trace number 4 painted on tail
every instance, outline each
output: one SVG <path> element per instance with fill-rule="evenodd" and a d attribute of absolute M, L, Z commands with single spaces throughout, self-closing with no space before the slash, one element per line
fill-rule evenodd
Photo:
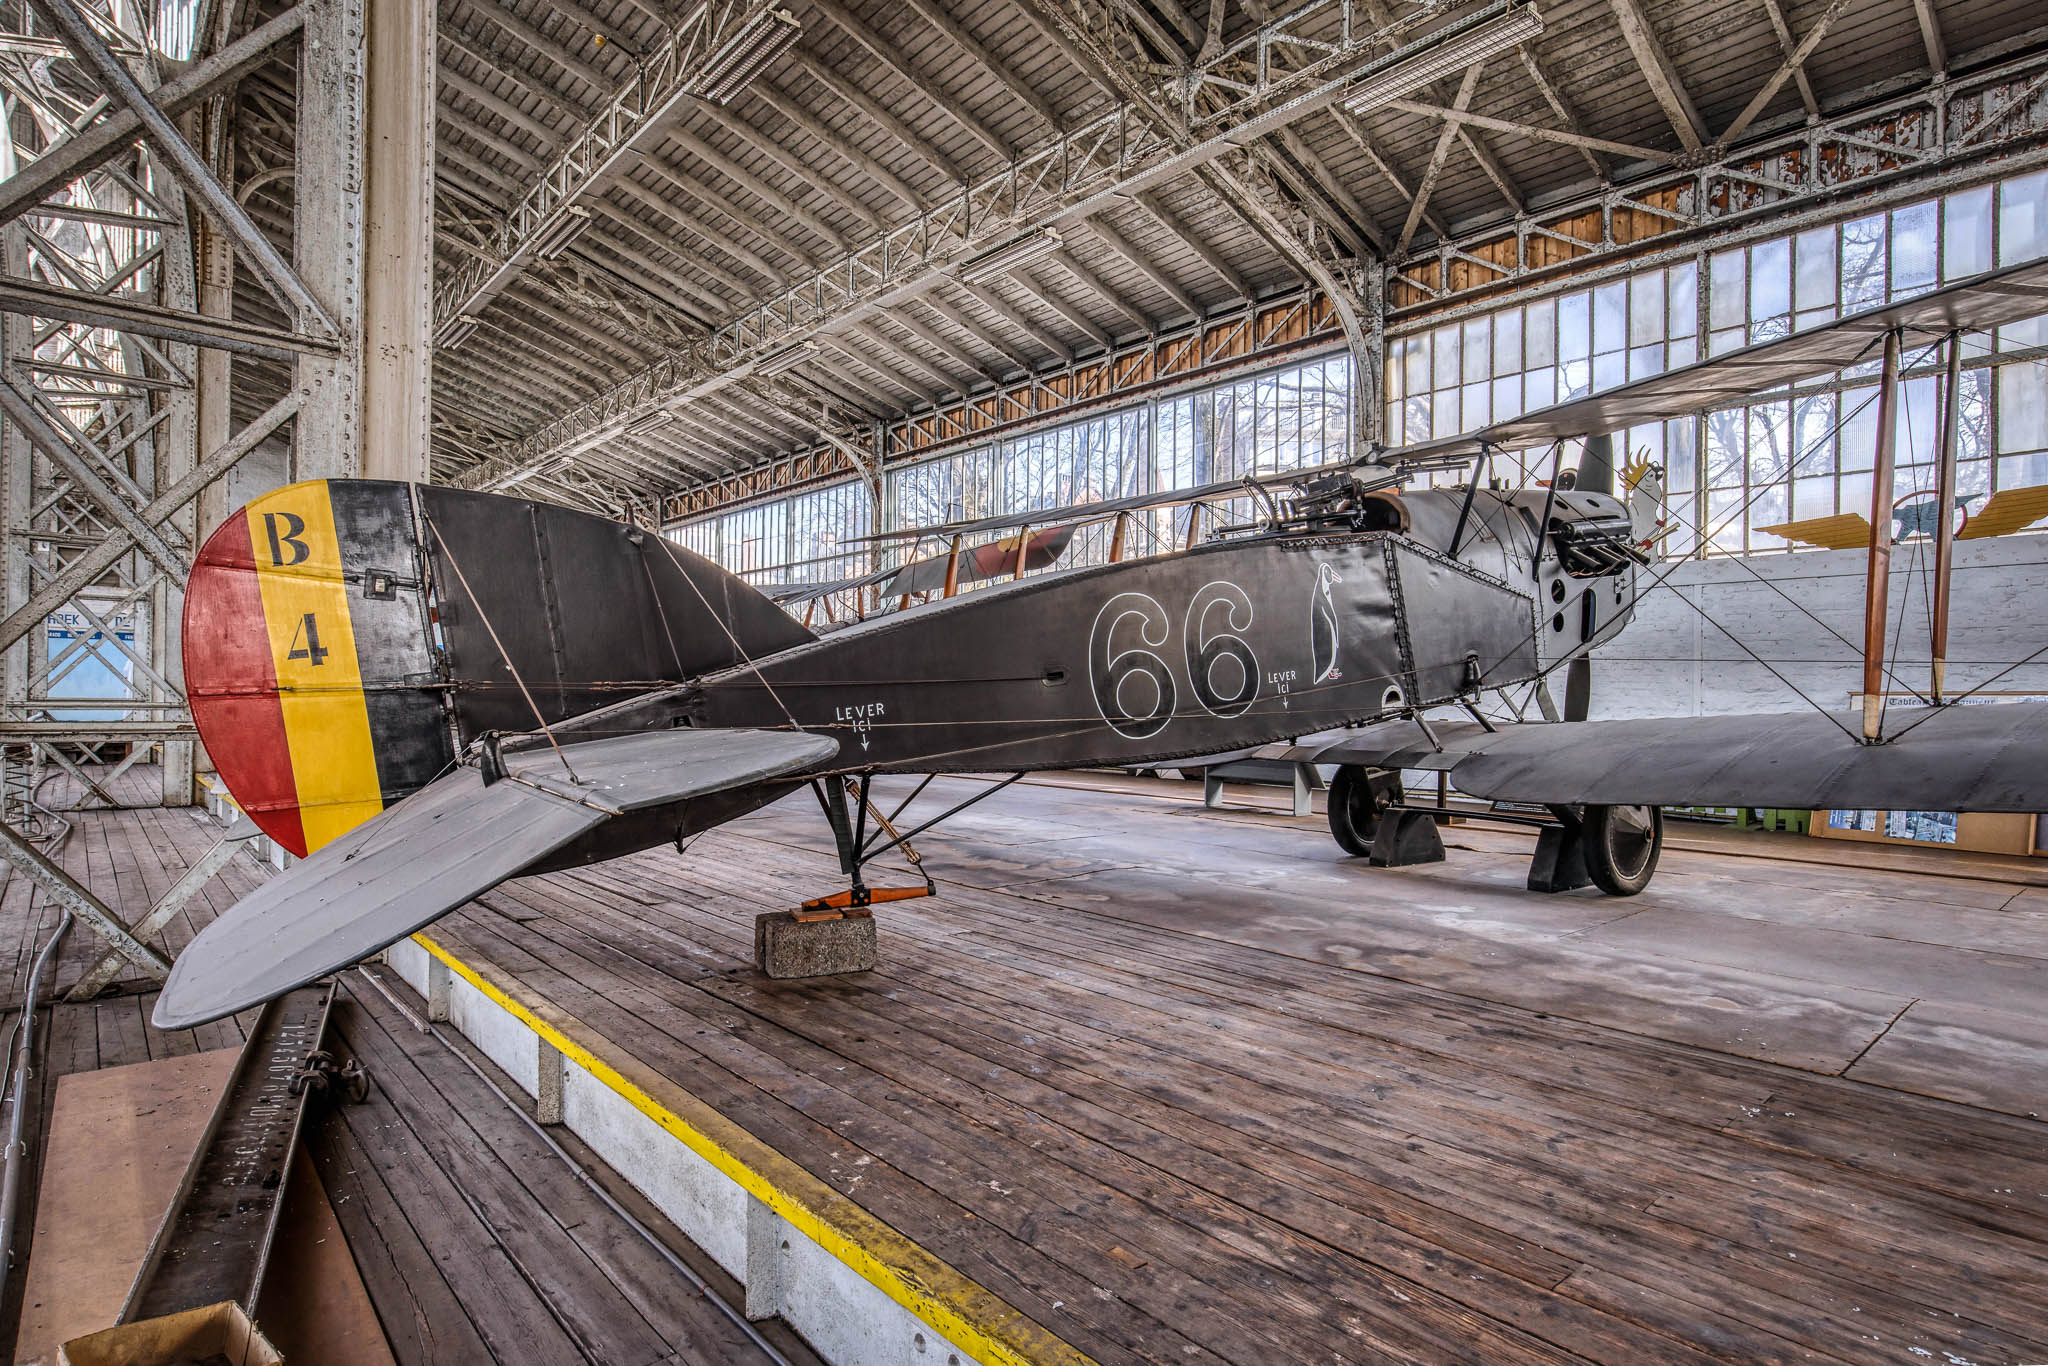
<path fill-rule="evenodd" d="M 307 660 L 315 667 L 322 665 L 331 651 L 320 644 L 315 613 L 308 612 L 303 615 L 287 656 L 286 660 Z"/>

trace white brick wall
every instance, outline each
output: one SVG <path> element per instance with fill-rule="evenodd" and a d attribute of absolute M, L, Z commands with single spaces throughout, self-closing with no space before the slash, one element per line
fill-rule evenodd
<path fill-rule="evenodd" d="M 1692 601 L 1797 686 L 1833 709 L 1846 710 L 1861 683 L 1865 551 L 1816 551 L 1713 559 L 1652 567 L 1645 579 L 1672 570 L 1662 586 L 1647 590 L 1630 625 L 1615 641 L 1595 653 L 1594 718 L 1793 710 L 1807 705 L 1680 597 Z M 1950 691 L 1969 687 L 2048 644 L 2048 535 L 2025 534 L 1956 545 L 1949 670 Z M 1896 687 L 1927 688 L 1932 543 L 1916 539 L 1894 547 L 1888 624 Z M 1993 684 L 1992 688 L 2048 692 L 2048 653 Z"/>

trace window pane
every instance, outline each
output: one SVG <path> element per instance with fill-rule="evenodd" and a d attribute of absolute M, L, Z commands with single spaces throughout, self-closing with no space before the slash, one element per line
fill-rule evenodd
<path fill-rule="evenodd" d="M 1832 471 L 1835 467 L 1833 427 L 1836 409 L 1836 395 L 1822 394 L 1799 399 L 1794 406 L 1795 470 L 1803 476 Z"/>
<path fill-rule="evenodd" d="M 1784 239 L 1759 244 L 1752 249 L 1749 265 L 1750 285 L 1749 318 L 1756 321 L 1787 315 L 1791 312 L 1791 243 Z"/>
<path fill-rule="evenodd" d="M 1491 421 L 1491 383 L 1477 383 L 1464 386 L 1462 398 L 1462 431 L 1473 431 L 1488 425 Z"/>
<path fill-rule="evenodd" d="M 1470 383 L 1491 378 L 1492 326 L 1490 319 L 1481 317 L 1464 323 L 1462 374 L 1463 382 Z"/>
<path fill-rule="evenodd" d="M 1580 292 L 1566 296 L 1558 301 L 1558 360 L 1564 362 L 1584 359 L 1591 354 L 1591 327 L 1590 298 L 1586 293 Z"/>
<path fill-rule="evenodd" d="M 1796 308 L 1802 311 L 1825 310 L 1831 317 L 1838 299 L 1838 266 L 1836 232 L 1832 227 L 1801 233 L 1796 240 Z"/>
<path fill-rule="evenodd" d="M 1594 350 L 1596 354 L 1605 354 L 1624 349 L 1627 344 L 1627 285 L 1624 280 L 1597 287 L 1594 293 Z"/>
<path fill-rule="evenodd" d="M 1834 479 L 1830 476 L 1795 478 L 1792 483 L 1792 501 L 1790 517 L 1801 520 L 1832 515 L 1836 512 Z"/>
<path fill-rule="evenodd" d="M 1509 309 L 1494 320 L 1494 343 L 1493 372 L 1497 377 L 1516 374 L 1523 369 L 1523 314 L 1521 309 Z"/>
<path fill-rule="evenodd" d="M 1745 254 L 1738 250 L 1715 254 L 1711 259 L 1710 326 L 1717 330 L 1745 325 L 1747 321 L 1748 302 Z"/>
<path fill-rule="evenodd" d="M 1461 362 L 1460 329 L 1455 325 L 1436 329 L 1431 335 L 1433 358 L 1433 388 L 1444 389 L 1453 387 L 1462 381 Z"/>
<path fill-rule="evenodd" d="M 1404 339 L 1400 344 L 1404 377 L 1404 394 L 1417 395 L 1428 392 L 1432 386 L 1429 370 L 1429 351 L 1426 340 L 1420 337 Z"/>
<path fill-rule="evenodd" d="M 1667 290 L 1662 271 L 1658 271 L 1634 278 L 1629 283 L 1629 343 L 1633 348 L 1663 341 L 1666 335 L 1665 319 L 1667 304 Z"/>
<path fill-rule="evenodd" d="M 1403 440 L 1410 443 L 1419 442 L 1435 435 L 1432 424 L 1432 397 L 1425 395 L 1406 400 L 1404 404 L 1405 415 Z"/>
<path fill-rule="evenodd" d="M 2048 172 L 2038 172 L 2005 182 L 1999 189 L 1999 265 L 2011 265 L 2048 255 Z"/>
<path fill-rule="evenodd" d="M 1995 188 L 1987 186 L 1947 196 L 1943 225 L 1944 279 L 1955 280 L 1992 268 L 1992 208 Z"/>
<path fill-rule="evenodd" d="M 2001 365 L 1998 371 L 1998 450 L 2004 454 L 2048 448 L 2048 361 Z"/>
<path fill-rule="evenodd" d="M 1706 419 L 1706 474 L 1708 487 L 1741 487 L 1743 482 L 1746 444 L 1746 413 L 1740 408 L 1710 413 Z"/>
<path fill-rule="evenodd" d="M 1893 215 L 1891 242 L 1892 290 L 1895 297 L 1920 292 L 1933 287 L 1937 281 L 1936 253 L 1937 249 L 1937 205 L 1931 202 L 1895 211 Z"/>
<path fill-rule="evenodd" d="M 1842 393 L 1839 398 L 1842 425 L 1838 435 L 1839 467 L 1844 470 L 1869 470 L 1873 466 L 1876 441 L 1877 390 L 1872 387 L 1851 389 Z"/>
<path fill-rule="evenodd" d="M 1855 312 L 1884 303 L 1888 272 L 1886 216 L 1880 214 L 1843 224 L 1841 242 L 1842 270 L 1842 305 L 1845 311 Z"/>
<path fill-rule="evenodd" d="M 1750 409 L 1747 430 L 1749 482 L 1753 488 L 1783 480 L 1789 471 L 1790 412 L 1788 403 L 1760 404 Z"/>
<path fill-rule="evenodd" d="M 1522 415 L 1523 407 L 1523 383 L 1520 374 L 1511 374 L 1493 381 L 1493 408 L 1495 421 L 1502 421 Z"/>
<path fill-rule="evenodd" d="M 1525 368 L 1532 370 L 1545 369 L 1554 365 L 1556 358 L 1556 303 L 1551 300 L 1545 300 L 1528 306 L 1525 312 L 1524 334 Z"/>
<path fill-rule="evenodd" d="M 1669 307 L 1670 333 L 1673 337 L 1694 336 L 1697 330 L 1698 299 L 1697 294 L 1697 267 L 1691 262 L 1669 268 L 1667 272 Z"/>
<path fill-rule="evenodd" d="M 1934 460 L 1940 438 L 1940 380 L 1932 376 L 1907 379 L 1901 386 L 1901 401 L 1895 438 L 1896 460 L 1902 465 L 1909 462 L 1928 462 Z"/>

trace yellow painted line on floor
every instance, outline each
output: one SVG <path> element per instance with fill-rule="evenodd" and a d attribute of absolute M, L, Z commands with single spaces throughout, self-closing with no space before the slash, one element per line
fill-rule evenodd
<path fill-rule="evenodd" d="M 881 1220 L 579 1020 L 542 1000 L 531 1005 L 518 1001 L 424 931 L 412 939 L 582 1069 L 643 1113 L 809 1238 L 936 1331 L 988 1366 L 1095 1366 L 1093 1360 Z"/>

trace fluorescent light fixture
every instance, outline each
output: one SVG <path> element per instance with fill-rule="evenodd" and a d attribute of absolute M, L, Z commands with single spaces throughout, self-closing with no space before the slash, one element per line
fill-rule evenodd
<path fill-rule="evenodd" d="M 664 409 L 658 409 L 629 422 L 624 429 L 624 434 L 628 436 L 638 436 L 645 435 L 668 425 L 674 420 L 672 414 Z"/>
<path fill-rule="evenodd" d="M 760 377 L 771 377 L 785 373 L 817 353 L 820 348 L 816 341 L 804 340 L 789 344 L 766 353 L 756 362 L 753 373 Z"/>
<path fill-rule="evenodd" d="M 1343 108 L 1354 116 L 1370 112 L 1391 101 L 1401 99 L 1436 80 L 1464 72 L 1468 67 L 1542 34 L 1543 22 L 1533 5 L 1514 0 L 1429 35 L 1370 64 L 1351 85 L 1342 101 Z"/>
<path fill-rule="evenodd" d="M 465 343 L 474 333 L 480 324 L 481 319 L 473 314 L 460 314 L 445 325 L 437 339 L 439 346 L 444 349 L 455 349 Z"/>
<path fill-rule="evenodd" d="M 758 14 L 707 59 L 699 79 L 697 93 L 704 99 L 723 106 L 736 96 L 762 71 L 795 43 L 801 31 L 800 24 L 793 14 L 781 9 L 769 9 Z"/>
<path fill-rule="evenodd" d="M 1007 241 L 968 258 L 960 265 L 959 278 L 969 284 L 982 284 L 1041 258 L 1061 248 L 1063 240 L 1057 231 L 1051 228 L 1044 228 Z"/>
<path fill-rule="evenodd" d="M 545 260 L 556 259 L 592 222 L 591 210 L 573 203 L 566 206 L 564 217 L 546 231 L 542 241 L 536 246 L 536 255 Z"/>

